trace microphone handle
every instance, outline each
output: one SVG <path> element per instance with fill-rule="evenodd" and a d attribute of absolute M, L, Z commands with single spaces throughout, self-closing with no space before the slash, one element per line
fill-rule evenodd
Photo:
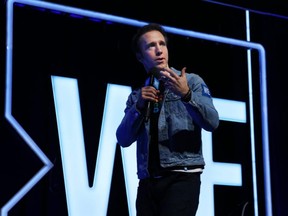
<path fill-rule="evenodd" d="M 148 101 L 146 111 L 145 119 L 146 123 L 148 121 L 150 117 L 151 111 L 152 102 L 150 101 Z M 153 86 L 154 82 L 154 75 L 155 74 L 151 73 L 149 82 L 149 86 Z"/>
<path fill-rule="evenodd" d="M 146 122 L 149 120 L 151 112 L 151 101 L 148 101 L 146 112 L 145 119 Z"/>

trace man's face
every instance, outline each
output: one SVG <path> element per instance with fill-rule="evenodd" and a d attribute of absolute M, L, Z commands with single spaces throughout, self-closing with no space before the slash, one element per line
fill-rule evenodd
<path fill-rule="evenodd" d="M 164 36 L 158 31 L 154 30 L 146 33 L 141 36 L 140 39 L 139 44 L 140 48 L 140 52 L 137 57 L 138 57 L 138 60 L 142 63 L 148 73 L 151 69 L 155 67 L 161 70 L 163 68 L 169 67 L 168 66 L 168 51 L 166 42 Z"/>

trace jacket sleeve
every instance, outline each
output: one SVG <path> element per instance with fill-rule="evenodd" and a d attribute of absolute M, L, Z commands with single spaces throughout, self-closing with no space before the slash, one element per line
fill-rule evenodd
<path fill-rule="evenodd" d="M 191 74 L 191 76 L 188 76 L 188 84 L 191 90 L 191 100 L 187 103 L 184 102 L 184 104 L 189 113 L 192 117 L 195 122 L 202 128 L 208 131 L 213 131 L 218 127 L 219 123 L 219 116 L 217 111 L 213 103 L 213 99 L 211 95 L 208 87 L 200 76 L 195 74 Z"/>
<path fill-rule="evenodd" d="M 126 103 L 126 107 L 124 111 L 125 114 L 121 122 L 116 131 L 116 135 L 118 142 L 119 145 L 123 147 L 127 147 L 131 145 L 134 141 L 135 142 L 142 127 L 145 127 L 144 120 L 144 116 L 138 109 L 137 111 L 136 105 L 137 99 L 140 93 L 139 91 L 134 90 L 129 96 Z"/>

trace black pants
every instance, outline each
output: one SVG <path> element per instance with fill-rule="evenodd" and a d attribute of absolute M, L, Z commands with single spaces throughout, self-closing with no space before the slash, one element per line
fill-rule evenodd
<path fill-rule="evenodd" d="M 189 173 L 175 172 L 171 172 L 160 178 L 152 178 L 141 180 L 139 181 L 136 205 L 137 216 L 192 216 L 196 215 L 197 207 L 198 209 L 201 182 L 200 177 L 201 173 Z"/>

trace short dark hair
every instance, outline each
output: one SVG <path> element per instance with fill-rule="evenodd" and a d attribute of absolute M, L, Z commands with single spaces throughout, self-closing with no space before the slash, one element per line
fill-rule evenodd
<path fill-rule="evenodd" d="M 132 41 L 131 48 L 132 46 L 132 50 L 136 55 L 139 51 L 140 53 L 139 41 L 140 37 L 144 34 L 148 32 L 153 31 L 155 30 L 160 32 L 164 37 L 167 45 L 168 41 L 168 39 L 167 34 L 164 28 L 160 25 L 156 23 L 150 23 L 148 24 L 147 24 L 138 29 L 138 30 L 134 36 L 133 35 Z"/>

